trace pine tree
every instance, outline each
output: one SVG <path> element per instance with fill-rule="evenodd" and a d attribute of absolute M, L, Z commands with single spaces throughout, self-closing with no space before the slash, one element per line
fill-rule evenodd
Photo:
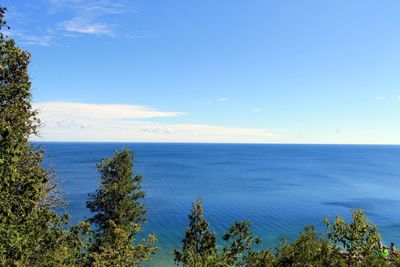
<path fill-rule="evenodd" d="M 197 202 L 192 204 L 192 209 L 189 215 L 189 226 L 186 230 L 184 239 L 182 241 L 183 245 L 182 251 L 174 250 L 176 264 L 177 263 L 181 263 L 185 266 L 210 266 L 214 265 L 217 258 L 216 241 L 216 234 L 210 231 L 208 222 L 203 217 L 203 208 L 201 199 L 198 199 Z"/>
<path fill-rule="evenodd" d="M 94 227 L 94 239 L 93 244 L 90 250 L 92 254 L 91 263 L 95 266 L 138 266 L 144 261 L 148 261 L 150 257 L 158 249 L 153 245 L 157 241 L 155 235 L 150 235 L 147 239 L 135 244 L 136 235 L 143 230 L 142 224 L 146 221 L 145 216 L 146 210 L 143 204 L 139 202 L 145 195 L 141 188 L 142 175 L 133 176 L 133 153 L 125 148 L 122 152 L 116 152 L 114 158 L 103 159 L 97 166 L 101 176 L 100 180 L 101 186 L 95 193 L 90 195 L 90 199 L 87 203 L 87 207 L 95 214 L 89 221 Z"/>
<path fill-rule="evenodd" d="M 32 109 L 31 103 L 30 82 L 28 72 L 30 57 L 29 53 L 17 47 L 14 40 L 7 38 L 4 33 L 4 27 L 8 28 L 4 19 L 6 8 L 0 8 L 0 265 L 13 266 L 51 266 L 60 246 L 59 240 L 63 239 L 64 231 L 60 228 L 66 223 L 67 217 L 58 215 L 51 209 L 57 204 L 51 193 L 53 186 L 51 172 L 41 167 L 43 152 L 34 147 L 29 141 L 29 137 L 37 133 L 39 122 L 36 111 Z"/>

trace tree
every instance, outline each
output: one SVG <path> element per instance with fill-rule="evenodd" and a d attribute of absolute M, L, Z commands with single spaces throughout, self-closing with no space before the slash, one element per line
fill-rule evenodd
<path fill-rule="evenodd" d="M 90 225 L 87 221 L 83 221 L 74 226 L 70 229 L 65 231 L 61 238 L 58 240 L 59 244 L 59 248 L 57 252 L 54 256 L 53 261 L 49 266 L 87 266 L 89 261 L 89 257 L 88 250 L 91 243 L 91 232 Z"/>
<path fill-rule="evenodd" d="M 249 251 L 248 257 L 247 255 L 245 259 L 244 258 L 243 266 L 248 267 L 269 267 L 278 266 L 274 264 L 276 261 L 274 256 L 270 249 L 263 249 L 265 250 L 255 251 Z"/>
<path fill-rule="evenodd" d="M 67 216 L 59 216 L 52 209 L 58 203 L 51 192 L 54 187 L 51 172 L 41 167 L 43 153 L 28 141 L 30 136 L 37 134 L 40 122 L 36 111 L 32 109 L 31 103 L 30 82 L 28 72 L 30 60 L 30 54 L 16 46 L 14 40 L 7 38 L 4 33 L 4 27 L 9 28 L 4 19 L 6 8 L 0 8 L 0 265 L 13 266 L 49 266 L 54 265 L 54 260 L 62 243 L 58 242 L 63 239 L 65 232 L 62 228 L 67 221 Z"/>
<path fill-rule="evenodd" d="M 223 249 L 223 258 L 226 265 L 231 266 L 246 266 L 257 257 L 261 255 L 253 253 L 253 246 L 261 244 L 261 239 L 252 233 L 250 227 L 251 223 L 248 221 L 238 221 L 233 224 L 230 228 L 228 232 L 223 235 L 223 240 L 228 242 L 228 246 Z"/>
<path fill-rule="evenodd" d="M 203 217 L 203 207 L 201 199 L 199 198 L 196 203 L 193 203 L 191 212 L 188 217 L 189 219 L 189 226 L 186 230 L 184 239 L 182 240 L 183 246 L 181 251 L 177 250 L 174 251 L 175 259 L 176 264 L 181 263 L 185 266 L 211 266 L 216 265 L 217 254 L 216 243 L 216 234 L 210 231 L 208 222 Z"/>
<path fill-rule="evenodd" d="M 308 226 L 302 231 L 297 239 L 290 243 L 285 240 L 282 241 L 276 250 L 276 266 L 333 266 L 344 266 L 343 257 L 339 250 L 325 239 L 321 237 L 321 234 L 315 232 L 313 226 Z"/>
<path fill-rule="evenodd" d="M 183 245 L 182 250 L 174 250 L 176 264 L 193 267 L 210 267 L 247 266 L 270 266 L 273 260 L 273 256 L 269 250 L 257 252 L 253 251 L 253 246 L 258 244 L 262 241 L 250 231 L 250 221 L 241 221 L 235 222 L 223 236 L 223 240 L 227 242 L 226 246 L 218 253 L 216 246 L 216 234 L 210 231 L 208 222 L 204 219 L 203 212 L 203 207 L 201 199 L 192 204 L 192 209 L 189 215 L 189 227 L 186 229 L 184 238 L 182 241 Z"/>
<path fill-rule="evenodd" d="M 144 206 L 140 201 L 145 195 L 141 188 L 142 175 L 133 176 L 133 153 L 125 148 L 122 152 L 116 152 L 113 158 L 103 159 L 97 166 L 101 176 L 100 180 L 101 186 L 95 193 L 90 195 L 90 199 L 87 203 L 87 207 L 95 214 L 89 221 L 94 227 L 93 243 L 90 252 L 92 253 L 91 262 L 94 266 L 138 266 L 144 261 L 148 261 L 150 257 L 158 249 L 153 245 L 157 241 L 155 236 L 151 235 L 146 239 L 137 244 L 134 244 L 136 236 L 139 232 L 143 230 L 142 224 L 146 221 L 145 216 L 146 210 Z"/>
<path fill-rule="evenodd" d="M 325 223 L 328 230 L 327 233 L 327 238 L 334 242 L 336 244 L 340 244 L 347 252 L 349 256 L 349 264 L 355 264 L 372 253 L 379 245 L 381 238 L 376 225 L 372 225 L 365 216 L 364 211 L 362 210 L 352 210 L 352 220 L 350 223 L 346 223 L 343 217 L 336 216 L 335 221 L 331 222 L 327 219 L 325 219 Z"/>

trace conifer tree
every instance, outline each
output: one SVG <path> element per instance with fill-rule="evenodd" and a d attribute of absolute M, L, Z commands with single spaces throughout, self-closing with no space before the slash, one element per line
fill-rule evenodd
<path fill-rule="evenodd" d="M 210 266 L 215 265 L 214 263 L 217 257 L 216 242 L 216 234 L 210 231 L 208 222 L 203 217 L 203 208 L 201 199 L 198 199 L 197 202 L 192 204 L 192 209 L 189 215 L 189 226 L 186 230 L 184 239 L 182 241 L 183 245 L 182 251 L 174 250 L 176 264 L 177 263 L 181 263 L 185 266 Z"/>
<path fill-rule="evenodd" d="M 125 148 L 122 152 L 116 152 L 114 158 L 103 159 L 97 166 L 101 176 L 100 180 L 101 186 L 95 193 L 90 195 L 90 199 L 87 203 L 87 206 L 95 215 L 88 221 L 94 225 L 94 235 L 93 244 L 90 250 L 92 254 L 90 263 L 94 266 L 138 266 L 144 261 L 149 260 L 150 256 L 155 253 L 157 249 L 153 244 L 157 241 L 155 235 L 149 235 L 147 239 L 135 244 L 136 235 L 143 230 L 142 224 L 146 221 L 145 216 L 146 210 L 144 206 L 140 201 L 145 195 L 141 188 L 142 175 L 133 176 L 133 153 Z"/>
<path fill-rule="evenodd" d="M 4 28 L 8 28 L 4 19 L 6 8 L 0 8 L 0 266 L 49 266 L 54 265 L 53 261 L 60 246 L 59 240 L 63 239 L 64 232 L 61 228 L 66 221 L 67 217 L 58 215 L 51 210 L 56 203 L 50 193 L 53 183 L 51 173 L 41 166 L 43 153 L 34 147 L 29 141 L 29 137 L 37 133 L 39 122 L 36 111 L 32 109 L 31 103 L 30 82 L 28 72 L 30 57 L 29 53 L 17 47 L 14 40 L 7 38 L 4 33 Z"/>
<path fill-rule="evenodd" d="M 254 258 L 253 247 L 254 245 L 258 245 L 261 243 L 261 239 L 253 234 L 250 227 L 251 225 L 250 221 L 237 221 L 230 227 L 228 232 L 223 235 L 223 240 L 228 242 L 228 245 L 223 249 L 222 258 L 227 266 L 246 266 L 247 262 Z"/>

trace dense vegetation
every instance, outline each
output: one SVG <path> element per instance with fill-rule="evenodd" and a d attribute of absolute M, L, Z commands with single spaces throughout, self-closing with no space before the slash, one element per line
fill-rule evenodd
<path fill-rule="evenodd" d="M 114 157 L 101 160 L 97 167 L 100 175 L 100 188 L 88 197 L 87 208 L 93 213 L 93 217 L 74 226 L 69 225 L 68 215 L 55 212 L 56 208 L 64 204 L 58 193 L 56 184 L 51 171 L 42 168 L 42 160 L 44 152 L 29 142 L 29 137 L 37 133 L 40 123 L 36 111 L 32 109 L 28 68 L 31 54 L 18 48 L 13 40 L 4 35 L 6 24 L 4 20 L 5 9 L 0 7 L 0 266 L 140 266 L 149 259 L 157 251 L 155 235 L 150 235 L 145 239 L 137 241 L 137 234 L 144 229 L 146 209 L 141 201 L 145 195 L 141 188 L 142 177 L 133 173 L 133 153 L 125 149 L 115 153 Z M 311 226 L 307 226 L 299 235 L 297 239 L 291 242 L 284 240 L 273 250 L 260 248 L 261 240 L 251 232 L 251 223 L 247 221 L 234 222 L 222 238 L 226 246 L 221 249 L 217 248 L 217 237 L 205 219 L 202 202 L 199 198 L 193 205 L 189 218 L 189 225 L 184 234 L 182 248 L 174 251 L 174 259 L 177 264 L 185 266 L 381 266 L 400 266 L 395 254 L 382 247 L 377 227 L 367 220 L 362 210 L 354 210 L 351 221 L 347 222 L 341 217 L 336 217 L 333 222 L 326 219 L 326 233 L 319 233 Z"/>
<path fill-rule="evenodd" d="M 28 69 L 30 54 L 15 46 L 15 41 L 6 38 L 1 31 L 0 39 L 0 179 L 0 264 L 8 266 L 19 266 L 38 265 L 44 262 L 49 265 L 53 265 L 57 257 L 57 253 L 66 237 L 62 227 L 66 224 L 67 216 L 58 215 L 51 209 L 60 204 L 53 193 L 55 189 L 51 172 L 42 168 L 41 163 L 43 152 L 36 149 L 29 143 L 28 139 L 31 134 L 36 134 L 39 121 L 36 112 L 32 111 L 31 104 L 30 84 L 28 74 Z M 5 10 L 0 8 L 0 26 L 3 30 L 6 24 L 3 19 Z"/>
<path fill-rule="evenodd" d="M 325 220 L 326 233 L 317 233 L 313 226 L 306 226 L 295 241 L 289 242 L 284 239 L 274 250 L 268 249 L 257 249 L 256 246 L 260 244 L 261 240 L 251 232 L 251 223 L 247 221 L 234 222 L 222 238 L 227 245 L 222 249 L 217 250 L 216 239 L 216 234 L 210 231 L 208 222 L 204 219 L 202 201 L 198 200 L 193 205 L 189 218 L 189 225 L 185 232 L 182 249 L 175 251 L 175 262 L 184 266 L 194 266 L 198 267 L 207 266 L 223 267 L 230 266 L 260 267 L 265 266 L 383 266 L 400 266 L 400 262 L 396 253 L 390 253 L 387 248 L 382 247 L 381 240 L 377 227 L 367 220 L 362 210 L 353 210 L 351 222 L 346 222 L 343 217 L 336 217 L 334 221 Z"/>

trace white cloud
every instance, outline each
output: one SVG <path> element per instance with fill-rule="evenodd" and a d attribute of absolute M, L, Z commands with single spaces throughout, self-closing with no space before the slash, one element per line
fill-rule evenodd
<path fill-rule="evenodd" d="M 400 100 L 400 96 L 398 96 L 397 99 Z"/>
<path fill-rule="evenodd" d="M 71 120 L 94 120 L 98 119 L 103 120 L 118 120 L 141 119 L 150 118 L 171 117 L 183 115 L 186 113 L 178 112 L 165 112 L 156 110 L 148 107 L 137 105 L 109 104 L 94 104 L 71 102 L 44 102 L 42 103 L 37 103 L 33 106 L 43 115 L 45 119 L 56 120 L 68 119 Z"/>
<path fill-rule="evenodd" d="M 128 38 L 127 36 L 132 36 L 132 38 L 142 38 L 155 36 L 152 34 L 143 30 L 139 32 L 125 32 L 116 24 L 110 23 L 110 18 L 128 13 L 135 13 L 139 11 L 136 5 L 127 0 L 44 0 L 48 11 L 47 15 L 51 14 L 51 19 L 44 14 L 38 18 L 32 18 L 31 12 L 34 5 L 30 3 L 23 4 L 18 11 L 11 7 L 9 12 L 7 12 L 7 17 L 11 17 L 16 23 L 17 27 L 13 27 L 9 34 L 11 36 L 23 44 L 32 45 L 48 46 L 58 42 L 65 38 L 74 37 L 74 38 L 84 34 L 86 35 L 109 36 L 122 36 Z M 54 21 L 54 14 L 62 14 L 62 20 Z"/>
<path fill-rule="evenodd" d="M 253 112 L 260 112 L 264 110 L 261 108 L 254 108 L 250 110 Z"/>
<path fill-rule="evenodd" d="M 43 123 L 40 136 L 32 138 L 35 140 L 56 141 L 109 141 L 132 142 L 138 141 L 173 142 L 225 142 L 264 143 L 270 141 L 273 137 L 270 131 L 263 129 L 258 129 L 234 127 L 225 127 L 216 125 L 181 123 L 183 124 L 158 122 L 152 121 L 162 118 L 181 116 L 186 113 L 176 112 L 162 111 L 143 106 L 133 105 L 105 104 L 95 104 L 64 102 L 46 102 L 44 103 L 37 103 L 33 106 L 39 110 L 39 116 Z"/>
<path fill-rule="evenodd" d="M 58 23 L 62 30 L 69 32 L 83 34 L 105 35 L 110 36 L 114 36 L 114 32 L 111 26 L 106 22 L 105 18 L 129 12 L 137 12 L 137 10 L 129 1 L 121 0 L 95 0 L 97 1 L 89 0 L 50 0 L 50 12 L 55 13 L 59 10 L 70 10 L 73 15 L 71 19 Z"/>
<path fill-rule="evenodd" d="M 141 129 L 143 130 L 143 131 L 151 133 L 166 133 L 168 134 L 173 132 L 174 131 L 170 128 L 158 125 L 159 126 L 147 126 Z"/>
<path fill-rule="evenodd" d="M 219 98 L 218 101 L 223 102 L 228 101 L 228 98 L 224 97 L 223 98 Z"/>
<path fill-rule="evenodd" d="M 92 22 L 86 19 L 80 17 L 76 17 L 70 20 L 66 21 L 65 21 L 60 24 L 63 29 L 68 32 L 87 34 L 101 35 L 105 35 L 112 36 L 113 32 L 110 26 L 109 26 L 104 23 Z"/>
<path fill-rule="evenodd" d="M 378 96 L 377 95 L 376 100 L 380 101 L 384 101 L 385 99 L 386 98 L 382 96 Z"/>

